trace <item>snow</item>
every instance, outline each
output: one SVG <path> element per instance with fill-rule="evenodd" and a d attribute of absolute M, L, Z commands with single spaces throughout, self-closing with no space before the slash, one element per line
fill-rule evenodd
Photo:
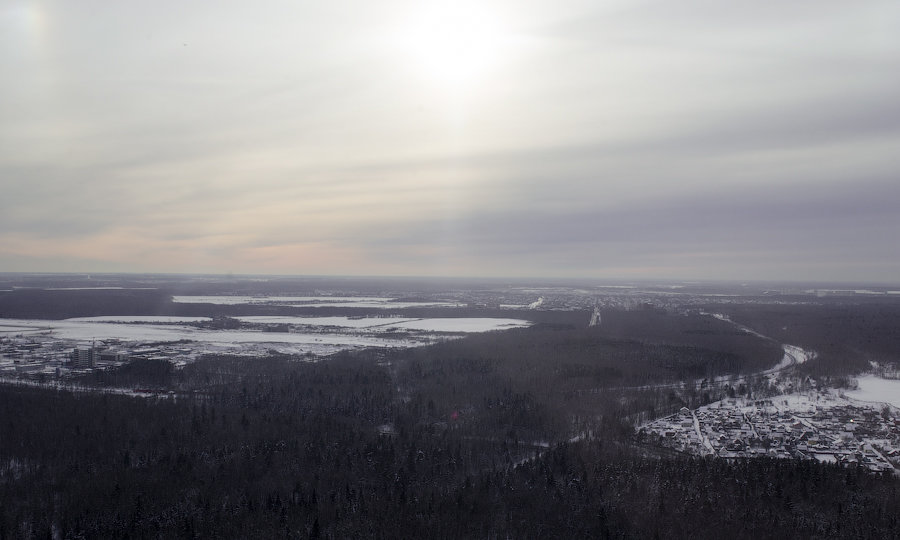
<path fill-rule="evenodd" d="M 524 320 L 499 318 L 432 318 L 416 320 L 392 325 L 390 327 L 436 332 L 481 332 L 530 326 L 530 322 Z"/>
<path fill-rule="evenodd" d="M 241 354 L 261 355 L 273 350 L 283 353 L 325 355 L 344 350 L 363 347 L 411 347 L 425 345 L 442 338 L 433 332 L 468 333 L 526 326 L 531 323 L 522 320 L 481 318 L 465 319 L 417 319 L 390 317 L 351 318 L 347 317 L 297 317 L 277 316 L 243 317 L 239 319 L 249 322 L 306 325 L 307 331 L 293 332 L 265 332 L 253 330 L 222 330 L 206 329 L 178 324 L 208 319 L 201 317 L 166 317 L 104 316 L 80 318 L 57 321 L 44 320 L 0 319 L 0 331 L 9 334 L 28 334 L 32 337 L 73 342 L 117 340 L 127 343 L 168 343 L 186 341 L 183 347 L 195 354 L 222 352 Z M 414 331 L 413 335 L 393 334 L 398 329 Z"/>
<path fill-rule="evenodd" d="M 369 328 L 383 326 L 410 321 L 417 320 L 417 319 L 395 317 L 377 317 L 353 318 L 336 316 L 330 317 L 273 316 L 240 316 L 235 318 L 244 322 L 260 324 L 282 324 L 316 326 L 332 326 L 350 328 Z"/>
<path fill-rule="evenodd" d="M 252 323 L 286 324 L 320 326 L 333 326 L 362 329 L 375 329 L 394 330 L 399 329 L 432 332 L 454 332 L 459 333 L 482 332 L 503 329 L 528 326 L 532 323 L 524 320 L 496 318 L 426 318 L 416 319 L 412 318 L 370 317 L 359 319 L 353 319 L 346 317 L 303 317 L 281 316 L 244 316 L 236 319 Z"/>
<path fill-rule="evenodd" d="M 387 345 L 390 340 L 345 334 L 313 333 L 295 333 L 242 331 L 236 330 L 230 331 L 204 330 L 193 333 L 192 340 L 231 344 L 238 343 L 275 343 L 308 344 L 318 343 L 327 345 L 382 346 Z"/>
<path fill-rule="evenodd" d="M 59 321 L 37 320 L 3 319 L 4 325 L 0 327 L 0 332 L 18 333 L 23 332 L 49 332 L 52 338 L 73 340 L 116 339 L 127 341 L 176 341 L 183 340 L 228 343 L 313 343 L 383 344 L 386 339 L 338 332 L 332 333 L 312 332 L 308 333 L 266 332 L 246 330 L 207 330 L 179 324 L 210 319 L 202 317 L 101 316 L 69 319 Z M 428 332 L 449 332 L 460 333 L 479 332 L 529 326 L 530 322 L 524 320 L 499 318 L 432 318 L 422 319 L 379 317 L 360 318 L 334 317 L 245 316 L 238 319 L 253 323 L 290 324 L 324 327 L 332 326 L 353 329 L 382 331 L 399 329 Z"/>
<path fill-rule="evenodd" d="M 50 330 L 52 338 L 74 340 L 117 339 L 128 341 L 177 341 L 183 339 L 193 339 L 187 335 L 194 329 L 187 327 L 172 325 L 163 326 L 119 323 L 105 323 L 66 321 L 30 321 L 33 326 L 39 326 L 42 331 Z"/>
<path fill-rule="evenodd" d="M 110 322 L 133 323 L 164 323 L 168 324 L 198 322 L 212 320 L 208 317 L 172 316 L 148 316 L 126 315 L 124 316 L 106 316 L 84 317 L 66 319 L 66 321 L 75 322 L 93 322 L 106 323 Z"/>
<path fill-rule="evenodd" d="M 259 304 L 300 302 L 308 300 L 313 297 L 283 296 L 229 296 L 222 295 L 218 296 L 173 296 L 173 302 L 178 303 L 196 303 L 226 305 Z"/>
<path fill-rule="evenodd" d="M 393 298 L 383 297 L 336 296 L 244 296 L 218 295 L 214 296 L 173 296 L 173 303 L 203 303 L 225 305 L 256 304 L 272 304 L 307 303 L 317 302 L 324 303 L 353 301 L 366 302 L 389 302 Z"/>
<path fill-rule="evenodd" d="M 777 365 L 770 369 L 761 373 L 766 374 L 771 374 L 776 373 L 786 368 L 796 364 L 800 364 L 804 363 L 815 356 L 815 352 L 807 351 L 799 347 L 785 344 L 783 344 L 782 347 L 785 353 L 783 358 Z"/>
<path fill-rule="evenodd" d="M 82 341 L 113 339 L 134 342 L 168 342 L 184 340 L 215 343 L 279 343 L 302 344 L 318 343 L 332 345 L 344 344 L 354 346 L 364 346 L 369 345 L 384 346 L 389 340 L 344 334 L 314 333 L 284 333 L 276 332 L 208 330 L 178 325 L 151 325 L 116 323 L 101 323 L 65 320 L 63 321 L 22 321 L 33 327 L 38 327 L 42 330 L 52 330 L 52 338 Z"/>
<path fill-rule="evenodd" d="M 861 401 L 887 403 L 895 407 L 900 408 L 900 380 L 883 379 L 873 375 L 869 375 L 857 378 L 858 386 L 858 390 L 843 392 L 848 397 Z"/>
<path fill-rule="evenodd" d="M 802 364 L 815 357 L 815 353 L 811 351 L 807 351 L 799 347 L 785 344 L 784 343 L 783 348 L 786 354 L 793 356 L 797 364 Z"/>
<path fill-rule="evenodd" d="M 712 313 L 701 311 L 701 315 L 707 315 L 722 321 L 730 323 L 737 327 L 743 331 L 752 335 L 759 337 L 763 339 L 772 339 L 759 333 L 748 327 L 735 322 L 726 315 L 718 313 Z"/>
<path fill-rule="evenodd" d="M 173 303 L 202 303 L 224 305 L 264 304 L 297 307 L 343 307 L 354 308 L 399 309 L 413 307 L 458 307 L 462 304 L 447 302 L 395 302 L 394 298 L 386 297 L 344 296 L 173 296 Z"/>
<path fill-rule="evenodd" d="M 704 435 L 701 429 L 700 423 L 694 411 L 691 411 L 692 419 L 695 432 L 699 440 L 701 440 L 703 444 L 707 450 L 711 455 L 715 455 L 716 451 L 709 440 L 707 436 Z"/>
<path fill-rule="evenodd" d="M 289 307 L 312 307 L 316 308 L 327 307 L 362 308 L 387 309 L 398 309 L 424 307 L 461 307 L 462 304 L 447 302 L 393 302 L 395 301 L 379 302 L 353 301 L 355 302 L 331 302 L 319 303 L 293 304 Z"/>
<path fill-rule="evenodd" d="M 36 327 L 20 326 L 0 326 L 0 332 L 6 332 L 15 333 L 33 331 L 38 329 Z"/>
<path fill-rule="evenodd" d="M 893 290 L 851 289 L 807 289 L 802 292 L 809 294 L 814 294 L 820 297 L 830 295 L 839 295 L 843 296 L 854 295 L 883 296 L 900 294 L 900 291 Z"/>

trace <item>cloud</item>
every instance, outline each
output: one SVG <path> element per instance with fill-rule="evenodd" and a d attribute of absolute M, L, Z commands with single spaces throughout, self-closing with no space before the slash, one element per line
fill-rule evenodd
<path fill-rule="evenodd" d="M 13 46 L 0 48 L 0 67 L 16 84 L 0 85 L 0 264 L 36 270 L 98 266 L 131 269 L 305 273 L 516 273 L 584 275 L 607 272 L 763 274 L 788 277 L 811 270 L 837 278 L 885 276 L 896 271 L 900 257 L 887 240 L 897 229 L 896 147 L 900 142 L 900 39 L 889 23 L 899 12 L 894 2 L 791 4 L 764 2 L 726 8 L 709 2 L 561 2 L 550 9 L 538 2 L 496 2 L 519 47 L 467 95 L 434 91 L 388 43 L 414 6 L 401 1 L 374 4 L 349 1 L 315 7 L 278 2 L 266 8 L 226 5 L 213 12 L 176 3 L 95 7 L 53 2 L 29 7 L 34 18 L 0 17 L 0 35 Z"/>
<path fill-rule="evenodd" d="M 399 226 L 379 234 L 359 232 L 360 249 L 367 249 L 372 259 L 420 255 L 419 263 L 433 256 L 471 260 L 491 260 L 507 269 L 530 269 L 534 273 L 553 271 L 586 275 L 624 264 L 652 266 L 653 261 L 679 260 L 699 271 L 727 270 L 732 275 L 739 275 L 738 265 L 764 266 L 767 277 L 782 264 L 791 264 L 815 275 L 817 267 L 830 261 L 878 261 L 895 271 L 897 254 L 888 231 L 897 230 L 900 225 L 895 209 L 900 199 L 900 190 L 890 178 L 853 185 L 831 185 L 814 192 L 789 186 L 777 190 L 753 189 L 684 193 L 677 199 L 654 200 L 619 207 L 573 212 L 549 212 L 536 207 L 500 212 L 469 212 L 449 221 L 427 220 L 404 227 Z"/>

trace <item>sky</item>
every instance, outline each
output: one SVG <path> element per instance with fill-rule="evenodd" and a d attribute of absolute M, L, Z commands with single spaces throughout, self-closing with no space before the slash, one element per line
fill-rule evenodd
<path fill-rule="evenodd" d="M 0 271 L 582 277 L 900 282 L 900 2 L 888 1 L 579 1 L 363 1 L 155 2 L 2 0 L 0 9 Z"/>

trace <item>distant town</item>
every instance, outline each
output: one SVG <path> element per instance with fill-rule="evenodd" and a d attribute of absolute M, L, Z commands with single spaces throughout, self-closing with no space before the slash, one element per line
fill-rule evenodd
<path fill-rule="evenodd" d="M 71 376 L 89 372 L 96 369 L 109 369 L 121 366 L 133 360 L 142 359 L 165 360 L 177 366 L 182 365 L 195 357 L 192 348 L 169 344 L 150 346 L 127 344 L 115 339 L 107 339 L 73 344 L 68 342 L 27 335 L 12 336 L 0 336 L 0 377 L 44 381 L 54 378 L 65 379 Z"/>

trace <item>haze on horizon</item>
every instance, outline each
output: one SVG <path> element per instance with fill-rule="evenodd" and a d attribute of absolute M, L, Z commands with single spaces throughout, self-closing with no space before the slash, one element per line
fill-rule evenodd
<path fill-rule="evenodd" d="M 895 281 L 900 274 L 900 180 L 900 4 L 893 1 L 749 2 L 499 1 L 459 2 L 361 1 L 187 4 L 168 0 L 146 3 L 10 0 L 0 10 L 0 271 L 489 276 Z"/>

